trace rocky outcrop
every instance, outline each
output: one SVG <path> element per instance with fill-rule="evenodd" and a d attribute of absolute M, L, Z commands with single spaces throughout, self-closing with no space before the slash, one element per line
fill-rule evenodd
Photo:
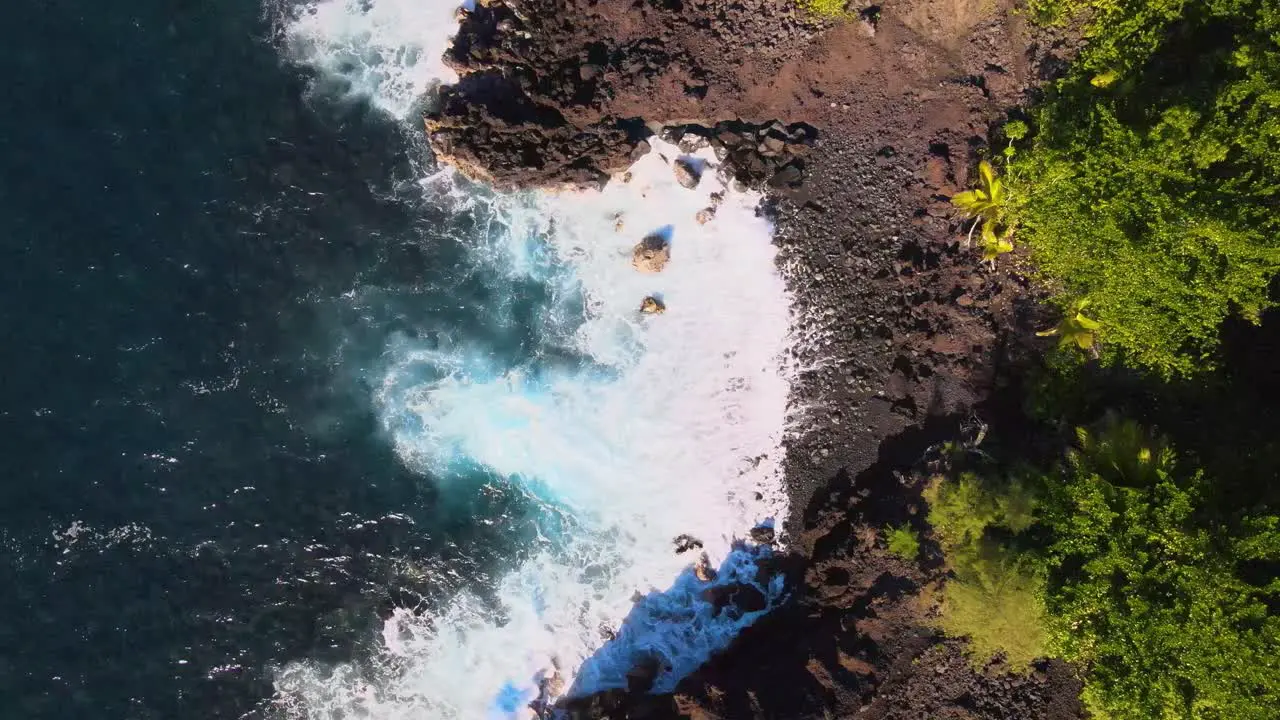
<path fill-rule="evenodd" d="M 745 0 L 729 4 L 714 1 L 634 3 L 629 0 L 491 0 L 462 13 L 460 28 L 445 61 L 462 76 L 459 83 L 442 89 L 438 104 L 424 120 L 435 153 L 469 174 L 501 187 L 560 185 L 598 185 L 631 163 L 644 138 L 656 128 L 692 125 L 711 127 L 721 120 L 763 123 L 778 119 L 789 122 L 785 106 L 754 93 L 776 69 L 797 56 L 820 26 L 789 0 Z M 742 57 L 707 50 L 715 44 L 730 44 L 749 57 L 751 68 L 744 68 Z"/>
<path fill-rule="evenodd" d="M 643 273 L 657 273 L 663 270 L 671 258 L 670 243 L 663 235 L 655 233 L 647 236 L 633 248 L 632 259 L 632 264 L 635 269 Z"/>
<path fill-rule="evenodd" d="M 641 313 L 646 314 L 660 314 L 666 312 L 666 306 L 660 299 L 653 296 L 650 296 L 643 299 L 640 308 Z"/>

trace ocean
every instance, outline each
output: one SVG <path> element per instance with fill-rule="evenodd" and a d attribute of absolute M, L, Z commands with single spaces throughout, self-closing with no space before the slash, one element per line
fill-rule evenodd
<path fill-rule="evenodd" d="M 434 0 L 364 0 L 264 6 L 261 1 L 96 3 L 19 0 L 0 31 L 0 56 L 11 73 L 0 129 L 0 314 L 5 341 L 0 410 L 5 447 L 0 507 L 0 718 L 531 718 L 530 702 L 626 685 L 632 665 L 658 660 L 657 690 L 666 690 L 765 611 L 716 610 L 692 568 L 698 552 L 676 554 L 674 537 L 697 537 L 722 583 L 757 582 L 754 562 L 771 551 L 744 540 L 755 524 L 781 524 L 788 507 L 780 473 L 790 379 L 791 304 L 757 194 L 725 187 L 711 170 L 693 191 L 677 185 L 669 163 L 687 151 L 655 139 L 653 151 L 602 191 L 498 193 L 434 164 L 417 118 L 439 84 L 457 79 L 438 60 L 455 25 L 455 5 Z M 661 274 L 636 273 L 631 246 L 653 232 L 670 242 L 672 261 Z M 718 191 L 725 196 L 710 224 L 693 220 Z M 761 585 L 770 608 L 785 597 L 786 587 Z M 649 295 L 668 307 L 660 316 L 638 312 Z"/>

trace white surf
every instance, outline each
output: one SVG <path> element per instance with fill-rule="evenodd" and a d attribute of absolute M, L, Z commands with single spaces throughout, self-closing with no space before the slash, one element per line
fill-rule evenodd
<path fill-rule="evenodd" d="M 765 611 L 717 610 L 690 566 L 700 553 L 675 554 L 672 539 L 685 534 L 696 537 L 719 574 L 714 584 L 756 583 L 754 560 L 769 551 L 740 542 L 754 525 L 783 521 L 787 510 L 780 465 L 790 377 L 782 362 L 791 326 L 790 298 L 778 271 L 769 222 L 755 213 L 760 195 L 725 187 L 708 148 L 689 159 L 708 167 L 695 190 L 677 184 L 672 165 L 681 149 L 655 139 L 650 153 L 600 191 L 494 195 L 442 172 L 428 185 L 437 193 L 443 182 L 457 201 L 471 192 L 491 204 L 498 229 L 472 245 L 471 260 L 481 270 L 544 285 L 550 298 L 539 316 L 540 351 L 509 367 L 459 329 L 450 342 L 427 344 L 401 338 L 387 345 L 387 371 L 375 399 L 388 438 L 405 464 L 442 483 L 476 468 L 524 489 L 542 510 L 538 534 L 515 567 L 494 582 L 490 599 L 461 592 L 443 607 L 399 611 L 386 624 L 373 656 L 335 667 L 305 661 L 282 669 L 277 678 L 278 706 L 289 714 L 313 718 L 435 718 L 530 717 L 530 701 L 623 686 L 636 663 L 657 663 L 656 691 L 669 689 Z M 293 56 L 326 71 L 345 54 L 379 58 L 383 68 L 359 90 L 390 113 L 407 113 L 431 82 L 451 77 L 421 73 L 423 59 L 396 52 L 396 43 L 411 35 L 419 48 L 444 48 L 451 28 L 432 19 L 453 15 L 426 2 L 420 15 L 403 0 L 379 0 L 359 6 L 331 0 L 300 19 L 290 35 L 309 38 L 309 52 Z M 660 273 L 641 273 L 631 266 L 632 248 L 652 232 L 668 240 L 671 260 Z M 666 313 L 640 313 L 645 297 L 661 299 Z M 772 606 L 785 590 L 776 584 L 759 588 Z M 714 218 L 698 223 L 698 211 L 715 206 Z M 399 19 L 393 30 L 374 21 L 391 15 Z"/>

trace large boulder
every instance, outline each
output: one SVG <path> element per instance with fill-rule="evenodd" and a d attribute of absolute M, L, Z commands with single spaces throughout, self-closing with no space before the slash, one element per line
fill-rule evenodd
<path fill-rule="evenodd" d="M 658 233 L 647 236 L 633 248 L 632 264 L 639 272 L 652 273 L 661 272 L 670 260 L 670 245 L 666 238 Z"/>
<path fill-rule="evenodd" d="M 700 181 L 701 174 L 700 169 L 687 159 L 683 158 L 677 158 L 673 164 L 673 169 L 677 182 L 683 187 L 689 189 L 696 188 Z"/>

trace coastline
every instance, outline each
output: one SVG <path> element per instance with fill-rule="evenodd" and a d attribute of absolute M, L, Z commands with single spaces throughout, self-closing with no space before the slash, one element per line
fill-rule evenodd
<path fill-rule="evenodd" d="M 932 445 L 972 429 L 975 407 L 998 413 L 997 368 L 1018 348 L 1007 337 L 1035 323 L 1032 289 L 1016 268 L 991 271 L 958 243 L 958 227 L 946 199 L 968 183 L 967 171 L 991 124 L 1032 97 L 1038 86 L 1061 71 L 1074 46 L 1068 39 L 1033 35 L 1011 4 L 907 0 L 837 21 L 814 20 L 786 0 L 763 0 L 746 9 L 714 1 L 634 8 L 624 2 L 487 2 L 466 13 L 447 61 L 463 79 L 443 93 L 441 109 L 426 122 L 436 152 L 500 187 L 599 184 L 645 149 L 648 133 L 678 139 L 688 131 L 708 138 L 739 181 L 766 190 L 763 208 L 775 221 L 780 269 L 795 299 L 801 344 L 790 349 L 800 372 L 789 403 L 798 431 L 788 440 L 785 475 L 792 511 L 784 528 L 791 554 L 779 563 L 796 588 L 794 602 L 746 629 L 730 647 L 664 697 L 618 691 L 563 703 L 572 717 L 818 717 L 833 710 L 886 718 L 951 709 L 987 717 L 1077 717 L 1079 688 L 1066 665 L 1053 661 L 1026 677 L 973 669 L 956 641 L 944 639 L 928 626 L 929 594 L 944 574 L 936 546 L 918 566 L 889 555 L 876 531 L 922 515 L 919 482 L 908 473 Z M 697 43 L 736 35 L 760 42 Z M 756 15 L 782 19 L 772 29 Z"/>

